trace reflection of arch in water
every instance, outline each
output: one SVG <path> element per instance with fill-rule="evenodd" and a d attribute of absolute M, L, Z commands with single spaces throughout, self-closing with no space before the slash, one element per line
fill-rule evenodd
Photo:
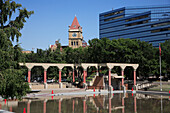
<path fill-rule="evenodd" d="M 62 98 L 55 100 L 46 100 L 48 99 L 40 100 L 25 100 L 22 102 L 23 104 L 20 103 L 21 106 L 17 106 L 20 107 L 21 107 L 19 111 L 21 111 L 21 108 L 25 108 L 27 112 L 28 113 L 30 113 L 35 110 L 35 105 L 40 106 L 37 110 L 42 112 L 43 113 L 47 113 L 52 107 L 52 111 L 59 112 L 59 113 L 63 112 L 65 107 L 68 107 L 68 106 L 65 105 L 65 103 L 68 103 L 69 107 L 70 112 L 71 113 L 75 111 L 83 112 L 84 113 L 88 112 L 88 109 L 91 109 L 92 107 L 93 106 L 89 105 L 89 101 L 90 103 L 92 102 L 88 100 L 91 99 L 93 100 L 94 107 L 96 108 L 96 111 L 98 111 L 102 109 L 105 111 L 107 111 L 108 109 L 109 113 L 110 113 L 116 110 L 120 110 L 124 113 L 126 108 L 131 107 L 134 112 L 137 113 L 137 100 L 135 95 L 134 98 L 130 98 L 128 99 L 132 99 L 132 106 L 129 106 L 127 102 L 127 104 L 124 103 L 128 101 L 124 99 L 126 99 L 128 98 L 124 96 L 126 95 L 121 95 L 119 96 L 121 101 L 117 103 L 118 102 L 114 100 L 116 99 L 117 101 L 117 97 L 114 97 L 112 94 L 107 96 L 105 95 L 101 95 L 97 96 L 94 98 L 89 96 L 89 97 L 84 96 L 86 97 L 74 98 L 68 98 L 70 99 L 69 102 L 67 98 L 63 99 Z M 12 112 L 12 108 L 16 109 L 16 106 L 11 106 L 11 103 L 9 107 L 11 108 L 10 112 L 11 111 Z M 50 103 L 53 102 L 55 103 L 50 104 L 50 106 L 49 108 L 49 103 Z M 80 108 L 78 105 L 78 104 L 81 106 Z M 53 108 L 51 105 L 54 105 Z M 81 101 L 79 100 L 77 99 L 81 99 Z M 23 112 L 23 109 L 22 110 Z"/>

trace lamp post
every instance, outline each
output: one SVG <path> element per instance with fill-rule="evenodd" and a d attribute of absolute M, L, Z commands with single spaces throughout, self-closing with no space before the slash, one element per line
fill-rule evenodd
<path fill-rule="evenodd" d="M 159 56 L 160 68 L 160 91 L 162 91 L 162 82 L 161 69 L 161 44 L 159 42 L 159 51 L 160 55 Z"/>

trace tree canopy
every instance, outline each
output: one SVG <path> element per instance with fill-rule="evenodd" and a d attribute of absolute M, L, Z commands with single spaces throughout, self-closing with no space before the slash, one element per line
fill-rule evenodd
<path fill-rule="evenodd" d="M 38 48 L 37 53 L 25 54 L 26 56 L 26 62 L 30 62 L 59 63 L 138 63 L 139 67 L 137 71 L 137 75 L 143 77 L 147 77 L 151 75 L 155 75 L 159 76 L 159 52 L 158 48 L 153 47 L 150 43 L 138 40 L 126 39 L 124 39 L 110 40 L 106 38 L 103 38 L 100 40 L 96 38 L 95 39 L 89 40 L 89 47 L 84 48 L 80 47 L 75 49 L 68 47 L 60 51 L 60 47 L 57 48 L 54 52 L 49 49 L 47 50 L 43 50 L 39 49 Z M 166 43 L 162 43 L 162 52 L 163 50 L 162 57 L 162 63 L 163 75 L 168 74 L 170 69 L 168 66 L 170 65 L 168 56 L 169 54 L 169 41 L 164 42 Z"/>
<path fill-rule="evenodd" d="M 0 0 L 0 95 L 5 98 L 9 98 L 13 99 L 14 97 L 16 98 L 20 98 L 24 95 L 25 95 L 29 88 L 27 83 L 24 83 L 25 80 L 23 79 L 24 77 L 23 72 L 20 70 L 19 69 L 18 63 L 24 61 L 24 57 L 22 53 L 22 50 L 19 44 L 15 45 L 14 46 L 12 42 L 14 41 L 18 42 L 19 41 L 19 37 L 21 37 L 21 33 L 20 31 L 24 26 L 25 21 L 26 23 L 26 19 L 30 17 L 34 12 L 32 11 L 27 11 L 27 9 L 22 7 L 22 5 L 15 2 L 16 1 L 10 0 Z"/>
<path fill-rule="evenodd" d="M 27 9 L 22 7 L 22 5 L 15 2 L 16 1 L 10 0 L 0 0 L 0 25 L 1 33 L 3 32 L 7 35 L 5 36 L 9 39 L 10 37 L 13 42 L 16 35 L 16 40 L 19 41 L 19 37 L 21 37 L 21 35 L 20 31 L 23 27 L 25 22 L 26 22 L 26 18 L 29 18 L 31 14 L 35 13 L 32 11 L 27 11 Z M 18 11 L 19 14 L 15 16 L 14 13 L 15 15 Z M 15 18 L 13 19 L 10 18 Z"/>

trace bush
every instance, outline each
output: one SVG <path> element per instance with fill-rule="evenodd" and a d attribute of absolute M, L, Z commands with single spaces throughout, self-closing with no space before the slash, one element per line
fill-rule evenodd
<path fill-rule="evenodd" d="M 25 83 L 24 80 L 25 75 L 24 77 L 23 72 L 22 70 L 12 69 L 7 69 L 1 72 L 0 73 L 0 95 L 4 98 L 9 99 L 7 98 L 15 99 L 13 98 L 17 99 L 20 99 L 27 94 L 28 91 L 29 93 L 30 89 L 28 83 Z"/>
<path fill-rule="evenodd" d="M 97 75 L 94 73 L 91 75 L 89 76 L 93 77 Z"/>
<path fill-rule="evenodd" d="M 92 80 L 94 78 L 92 77 L 87 77 L 87 80 Z"/>

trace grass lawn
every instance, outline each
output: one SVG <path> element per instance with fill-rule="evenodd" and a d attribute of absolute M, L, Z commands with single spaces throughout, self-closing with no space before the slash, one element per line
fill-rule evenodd
<path fill-rule="evenodd" d="M 163 83 L 162 87 L 162 91 L 170 92 L 169 91 L 170 89 L 170 85 L 164 85 Z M 156 86 L 158 87 L 154 87 L 147 90 L 149 91 L 160 91 L 160 85 Z"/>

